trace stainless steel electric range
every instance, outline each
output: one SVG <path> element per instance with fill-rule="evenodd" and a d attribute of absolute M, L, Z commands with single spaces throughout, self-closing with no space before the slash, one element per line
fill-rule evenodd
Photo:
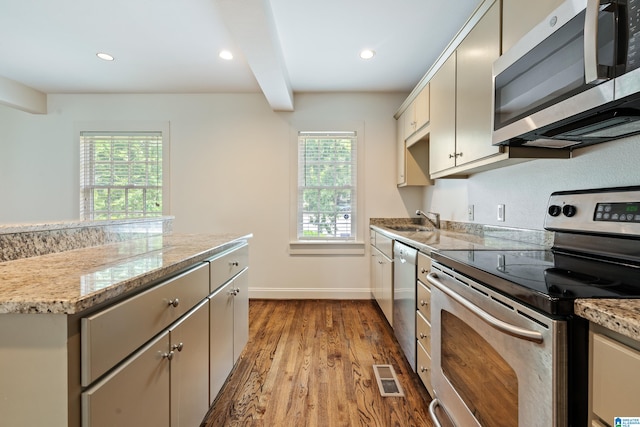
<path fill-rule="evenodd" d="M 553 247 L 549 250 L 517 251 L 444 251 L 433 253 L 433 266 L 428 279 L 432 287 L 432 378 L 435 395 L 432 407 L 440 406 L 457 426 L 586 426 L 588 417 L 588 322 L 573 313 L 576 298 L 640 298 L 640 186 L 632 187 L 556 192 L 550 196 L 544 228 L 555 232 Z"/>

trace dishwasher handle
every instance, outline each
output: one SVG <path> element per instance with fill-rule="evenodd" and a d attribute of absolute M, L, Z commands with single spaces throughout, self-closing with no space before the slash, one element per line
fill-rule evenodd
<path fill-rule="evenodd" d="M 436 273 L 429 273 L 427 280 L 439 290 L 469 310 L 491 326 L 501 331 L 522 339 L 538 343 L 543 343 L 543 335 L 539 332 L 519 327 L 508 323 L 496 318 L 456 293 L 439 281 Z"/>

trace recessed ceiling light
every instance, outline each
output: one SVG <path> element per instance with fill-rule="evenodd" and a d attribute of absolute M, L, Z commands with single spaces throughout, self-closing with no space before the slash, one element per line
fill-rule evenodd
<path fill-rule="evenodd" d="M 219 57 L 226 60 L 231 60 L 233 59 L 233 55 L 230 51 L 226 50 L 222 50 L 219 54 Z"/>
<path fill-rule="evenodd" d="M 360 58 L 363 59 L 370 59 L 374 57 L 375 55 L 375 51 L 369 49 L 365 49 L 360 52 Z"/>
<path fill-rule="evenodd" d="M 100 52 L 96 54 L 97 57 L 103 60 L 108 61 L 113 61 L 114 59 L 114 57 L 113 56 L 106 53 Z"/>

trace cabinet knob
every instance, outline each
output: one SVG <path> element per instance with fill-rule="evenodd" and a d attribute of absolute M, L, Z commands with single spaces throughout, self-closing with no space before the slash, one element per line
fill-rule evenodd
<path fill-rule="evenodd" d="M 451 158 L 455 158 L 456 157 L 455 153 L 453 154 L 449 154 L 448 158 L 449 156 L 450 160 Z"/>
<path fill-rule="evenodd" d="M 421 270 L 420 270 L 422 274 L 428 273 L 426 272 L 428 271 L 424 268 L 421 268 Z"/>
<path fill-rule="evenodd" d="M 425 366 L 420 366 L 420 371 L 423 372 L 423 373 L 428 371 L 428 368 L 424 367 Z"/>
<path fill-rule="evenodd" d="M 171 351 L 170 352 L 162 354 L 162 358 L 169 360 L 169 361 L 173 359 L 174 353 L 175 352 Z"/>
<path fill-rule="evenodd" d="M 426 306 L 429 304 L 424 300 L 420 300 L 420 305 L 422 306 Z"/>
<path fill-rule="evenodd" d="M 180 302 L 178 298 L 176 298 L 168 301 L 168 305 L 174 307 L 178 307 Z"/>
<path fill-rule="evenodd" d="M 178 350 L 176 351 L 180 352 L 182 351 L 184 346 L 182 342 L 178 343 L 180 344 L 176 344 L 172 345 L 172 350 Z"/>
<path fill-rule="evenodd" d="M 233 267 L 235 267 L 239 266 L 239 262 L 237 261 L 236 261 L 229 262 L 229 265 Z"/>

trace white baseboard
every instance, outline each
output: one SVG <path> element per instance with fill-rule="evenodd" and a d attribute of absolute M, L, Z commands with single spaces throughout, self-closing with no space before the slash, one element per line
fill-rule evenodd
<path fill-rule="evenodd" d="M 333 288 L 329 289 L 311 288 L 263 288 L 249 287 L 249 298 L 258 299 L 334 299 L 339 300 L 362 299 L 372 299 L 371 289 L 353 288 Z"/>

